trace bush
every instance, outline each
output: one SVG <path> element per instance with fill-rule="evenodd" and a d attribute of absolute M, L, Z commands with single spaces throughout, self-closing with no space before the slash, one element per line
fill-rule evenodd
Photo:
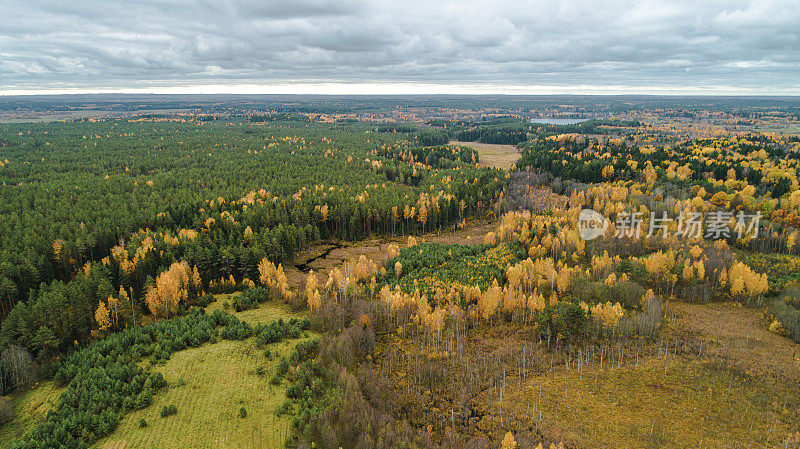
<path fill-rule="evenodd" d="M 139 428 L 143 428 L 147 427 L 147 421 L 143 418 L 142 417 L 139 421 Z"/>
<path fill-rule="evenodd" d="M 202 307 L 206 307 L 210 304 L 215 300 L 213 295 L 207 293 L 197 298 L 196 303 L 198 306 Z"/>
<path fill-rule="evenodd" d="M 239 417 L 242 418 L 246 418 L 247 416 L 247 412 L 245 407 L 241 407 L 239 411 Z"/>
<path fill-rule="evenodd" d="M 281 377 L 286 375 L 288 372 L 290 366 L 287 359 L 285 357 L 281 357 L 280 361 L 277 368 L 276 375 Z"/>
<path fill-rule="evenodd" d="M 314 340 L 305 341 L 297 344 L 290 358 L 291 364 L 295 365 L 307 360 L 313 356 L 317 351 L 319 344 L 318 340 L 314 339 Z"/>
<path fill-rule="evenodd" d="M 236 340 L 243 340 L 248 338 L 253 335 L 253 328 L 249 323 L 237 320 L 231 321 L 220 330 L 220 336 L 225 339 Z"/>
<path fill-rule="evenodd" d="M 168 406 L 163 406 L 163 407 L 160 414 L 162 418 L 166 418 L 166 417 L 174 415 L 177 413 L 177 409 L 175 405 L 170 405 Z"/>
<path fill-rule="evenodd" d="M 292 405 L 290 401 L 288 400 L 283 403 L 277 407 L 275 413 L 277 417 L 280 417 L 285 414 L 291 413 L 292 409 Z"/>
<path fill-rule="evenodd" d="M 238 312 L 245 310 L 253 309 L 258 307 L 260 303 L 267 301 L 269 297 L 269 293 L 267 289 L 263 287 L 256 287 L 244 291 L 236 295 L 232 299 L 232 304 L 234 309 Z"/>

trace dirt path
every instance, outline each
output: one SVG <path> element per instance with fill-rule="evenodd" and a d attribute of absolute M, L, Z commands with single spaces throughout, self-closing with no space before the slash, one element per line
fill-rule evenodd
<path fill-rule="evenodd" d="M 731 303 L 714 303 L 703 305 L 678 302 L 671 302 L 668 306 L 668 317 L 671 323 L 676 329 L 685 330 L 695 334 L 703 341 L 703 350 L 712 355 L 725 358 L 737 367 L 753 375 L 766 374 L 775 375 L 785 379 L 800 380 L 800 345 L 769 331 L 765 322 L 757 310 L 737 306 Z"/>
<path fill-rule="evenodd" d="M 295 287 L 304 287 L 308 271 L 313 269 L 321 279 L 327 276 L 327 271 L 332 268 L 341 265 L 344 261 L 353 259 L 362 254 L 379 263 L 384 262 L 388 257 L 387 253 L 389 244 L 394 243 L 402 245 L 407 242 L 408 236 L 398 236 L 392 237 L 373 237 L 357 242 L 331 242 L 312 246 L 298 255 L 293 265 L 287 264 L 284 269 L 290 284 Z M 467 223 L 465 228 L 454 231 L 447 231 L 439 233 L 431 233 L 416 237 L 418 241 L 435 242 L 449 244 L 481 244 L 486 233 L 495 229 L 498 223 L 494 220 L 481 220 Z"/>
<path fill-rule="evenodd" d="M 466 146 L 473 148 L 478 152 L 479 158 L 479 165 L 485 167 L 492 167 L 507 170 L 520 158 L 520 152 L 516 147 L 512 145 L 490 144 L 474 142 L 450 141 L 449 144 L 454 145 Z"/>

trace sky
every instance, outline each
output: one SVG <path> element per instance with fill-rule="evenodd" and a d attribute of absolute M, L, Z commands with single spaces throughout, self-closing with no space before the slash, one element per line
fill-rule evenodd
<path fill-rule="evenodd" d="M 275 0 L 154 1 L 82 0 L 78 1 L 0 0 L 4 16 L 0 25 L 0 94 L 85 93 L 158 93 L 481 94 L 603 94 L 800 95 L 800 6 L 796 0 L 724 1 L 708 0 L 674 1 L 542 0 L 519 1 L 419 0 Z"/>

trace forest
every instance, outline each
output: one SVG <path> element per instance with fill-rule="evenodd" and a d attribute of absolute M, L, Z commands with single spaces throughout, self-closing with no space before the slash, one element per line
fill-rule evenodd
<path fill-rule="evenodd" d="M 215 292 L 243 285 L 258 277 L 258 265 L 265 257 L 277 264 L 291 259 L 298 250 L 325 239 L 355 240 L 372 233 L 404 233 L 438 229 L 489 209 L 506 180 L 497 171 L 476 168 L 477 155 L 464 149 L 421 146 L 418 133 L 378 132 L 364 125 L 333 126 L 275 119 L 269 122 L 213 122 L 163 123 L 146 120 L 67 123 L 48 125 L 3 125 L 1 145 L 5 159 L 0 170 L 3 221 L 0 225 L 0 301 L 4 318 L 1 337 L 46 359 L 90 340 L 96 305 L 114 298 L 112 330 L 124 329 L 139 316 L 154 313 L 147 297 L 147 287 L 158 281 L 160 272 L 183 261 L 198 280 L 179 307 L 194 305 L 201 291 Z"/>
<path fill-rule="evenodd" d="M 392 102 L 329 104 L 313 110 L 303 101 L 275 112 L 235 113 L 225 117 L 160 114 L 46 123 L 0 124 L 0 383 L 0 441 L 14 448 L 91 448 L 181 441 L 151 439 L 172 429 L 190 429 L 198 398 L 245 383 L 275 408 L 269 411 L 232 393 L 222 422 L 232 441 L 249 445 L 244 427 L 269 429 L 270 446 L 291 448 L 460 447 L 474 448 L 689 447 L 800 447 L 800 383 L 796 348 L 800 340 L 800 260 L 797 243 L 800 214 L 796 135 L 752 132 L 681 137 L 645 116 L 589 120 L 573 125 L 533 124 L 510 113 L 476 120 L 442 118 L 411 123 L 323 117 L 315 114 L 380 110 Z M 196 386 L 187 366 L 211 370 L 222 362 L 210 357 L 223 349 L 240 371 L 222 383 Z M 509 170 L 480 165 L 483 150 L 469 143 L 512 145 L 519 158 Z M 580 217 L 587 208 L 603 216 L 606 228 L 596 239 L 583 236 Z M 26 398 L 48 387 L 55 391 L 44 414 L 28 418 Z M 691 234 L 682 219 L 690 215 L 706 225 Z M 210 445 L 197 430 L 191 444 Z"/>

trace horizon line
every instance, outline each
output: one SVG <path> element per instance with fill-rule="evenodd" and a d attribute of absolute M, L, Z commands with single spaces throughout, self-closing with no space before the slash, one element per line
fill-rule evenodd
<path fill-rule="evenodd" d="M 539 85 L 440 84 L 432 83 L 350 83 L 321 82 L 315 83 L 245 84 L 206 84 L 143 86 L 119 88 L 57 87 L 31 88 L 0 88 L 0 97 L 91 95 L 282 95 L 365 96 L 447 95 L 480 96 L 502 95 L 507 96 L 669 96 L 720 97 L 724 96 L 739 97 L 800 97 L 800 88 L 784 89 L 748 89 L 729 86 L 709 86 L 699 87 L 600 85 L 563 85 L 559 86 Z"/>

